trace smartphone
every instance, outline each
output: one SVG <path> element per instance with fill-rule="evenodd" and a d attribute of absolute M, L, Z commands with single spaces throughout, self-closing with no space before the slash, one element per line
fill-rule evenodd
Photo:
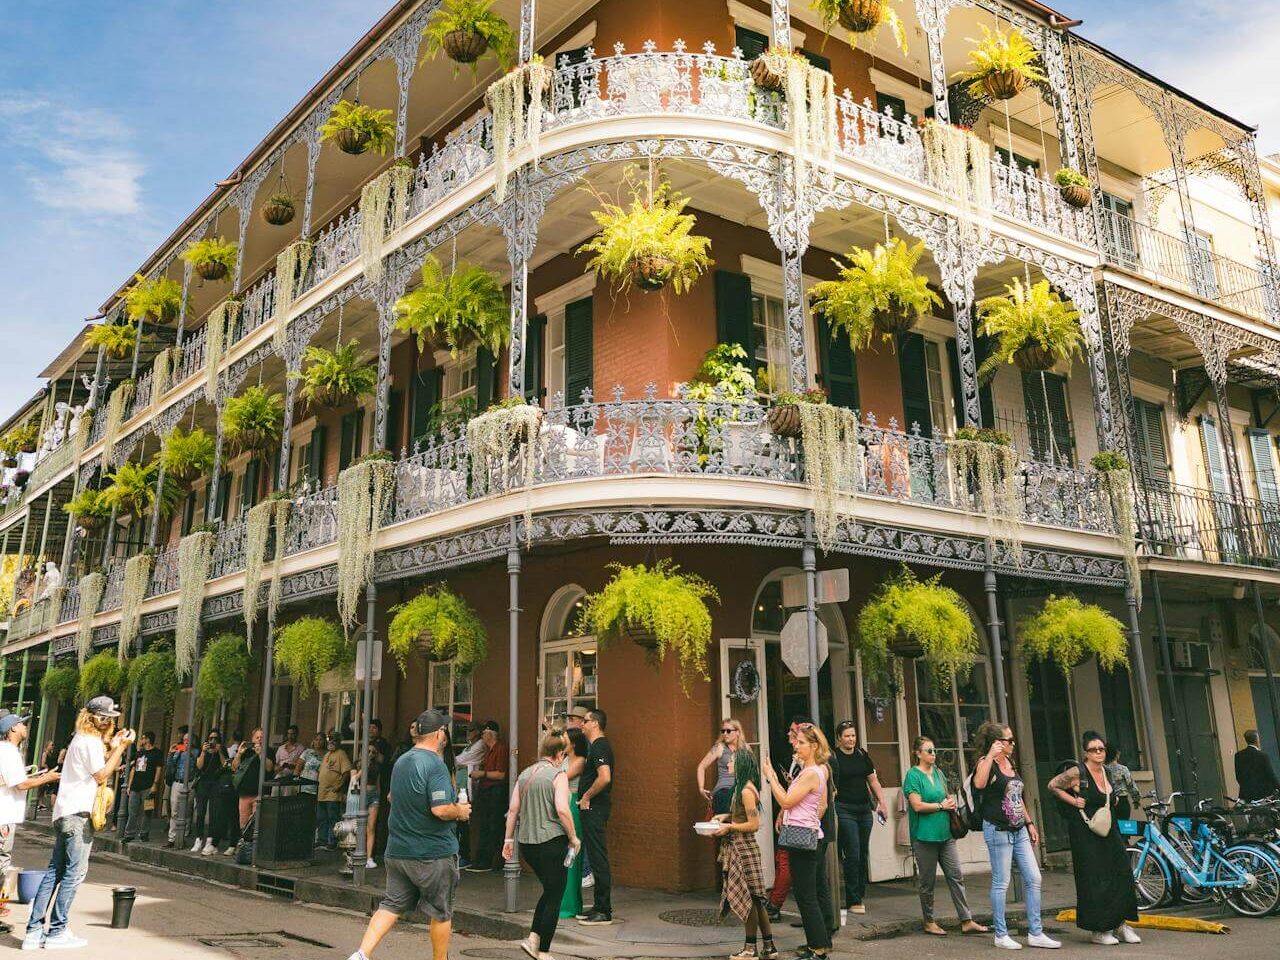
<path fill-rule="evenodd" d="M 881 812 L 876 812 L 876 819 L 880 825 L 885 825 L 887 822 L 887 817 Z"/>

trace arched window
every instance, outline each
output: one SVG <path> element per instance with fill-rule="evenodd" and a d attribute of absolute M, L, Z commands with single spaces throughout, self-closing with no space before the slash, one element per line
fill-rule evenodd
<path fill-rule="evenodd" d="M 949 686 L 937 681 L 924 660 L 914 660 L 914 678 L 920 735 L 932 738 L 937 751 L 937 763 L 952 780 L 960 780 L 969 773 L 968 745 L 979 725 L 993 716 L 989 665 L 985 653 L 985 630 L 972 608 L 966 602 L 965 607 L 981 639 L 980 646 L 983 652 L 967 678 L 954 678 Z"/>
<path fill-rule="evenodd" d="M 594 708 L 597 704 L 597 645 L 595 636 L 583 635 L 581 621 L 585 591 L 575 583 L 557 590 L 548 603 L 542 620 L 540 654 L 541 717 L 563 715 L 575 707 Z"/>

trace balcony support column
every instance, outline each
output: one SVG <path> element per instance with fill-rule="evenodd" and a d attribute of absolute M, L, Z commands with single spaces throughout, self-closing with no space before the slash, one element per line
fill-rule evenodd
<path fill-rule="evenodd" d="M 1150 570 L 1151 592 L 1154 607 L 1159 644 L 1160 664 L 1160 674 L 1163 680 L 1165 704 L 1163 712 L 1168 730 L 1172 735 L 1174 752 L 1173 789 L 1196 790 L 1196 786 L 1187 779 L 1186 760 L 1189 754 L 1184 748 L 1182 727 L 1177 714 L 1172 675 L 1172 656 L 1158 574 Z M 1153 755 L 1155 751 L 1155 731 L 1149 728 L 1148 737 Z M 1159 762 L 1154 755 L 1151 759 L 1153 767 Z"/>
<path fill-rule="evenodd" d="M 1143 724 L 1148 733 L 1148 751 L 1154 754 L 1154 740 L 1152 732 L 1155 728 L 1156 718 L 1151 701 L 1151 696 L 1147 681 L 1148 674 L 1145 665 L 1145 655 L 1139 621 L 1138 608 L 1138 584 L 1127 580 L 1124 593 L 1127 612 L 1134 670 L 1136 675 L 1140 709 L 1142 713 Z M 1161 766 L 1152 755 L 1148 761 L 1153 772 L 1154 786 L 1157 794 L 1162 798 L 1167 794 Z"/>
<path fill-rule="evenodd" d="M 178 354 L 183 344 L 186 325 L 189 289 L 192 267 L 189 262 L 184 261 L 182 288 L 175 342 L 175 365 L 179 362 Z"/>
<path fill-rule="evenodd" d="M 789 6 L 789 0 L 771 0 L 771 46 L 790 52 L 792 48 Z"/>
<path fill-rule="evenodd" d="M 1270 655 L 1269 630 L 1266 622 L 1261 594 L 1257 579 L 1251 581 L 1251 590 L 1262 661 L 1266 679 L 1269 705 L 1272 717 L 1273 729 L 1280 735 L 1280 695 L 1277 691 L 1277 682 Z"/>
<path fill-rule="evenodd" d="M 530 174 L 522 169 L 513 175 L 514 185 L 505 202 L 505 207 L 500 214 L 500 224 L 507 242 L 508 257 L 511 270 L 510 339 L 508 355 L 507 397 L 518 397 L 523 395 L 528 306 L 527 299 L 528 263 L 536 246 L 538 228 L 544 203 L 538 202 L 536 213 L 529 208 Z M 579 402 L 580 398 L 566 398 L 566 404 Z"/>
<path fill-rule="evenodd" d="M 377 300 L 379 343 L 375 413 L 371 446 L 373 450 L 384 449 L 386 444 L 390 380 L 391 340 L 396 318 L 395 303 L 402 288 L 393 282 L 393 278 L 399 271 L 387 269 L 377 292 Z"/>
<path fill-rule="evenodd" d="M 508 733 L 509 753 L 508 792 L 516 790 L 519 771 L 518 721 L 519 717 L 519 598 L 521 563 L 518 532 L 516 520 L 513 516 L 509 521 L 508 534 L 507 568 L 509 584 L 508 628 L 509 632 L 508 693 Z M 503 870 L 505 903 L 504 912 L 516 913 L 519 908 L 520 859 L 517 848 L 510 860 L 504 862 Z"/>
<path fill-rule="evenodd" d="M 783 304 L 790 358 L 790 389 L 801 392 L 810 387 L 807 360 L 807 347 L 802 258 L 809 244 L 809 227 L 813 218 L 812 207 L 796 178 L 797 168 L 793 159 L 783 154 L 778 154 L 777 191 L 771 198 L 763 195 L 759 198 L 768 212 L 771 237 L 780 253 L 783 278 Z"/>
<path fill-rule="evenodd" d="M 220 396 L 215 406 L 216 427 L 215 451 L 212 472 L 208 486 L 208 493 L 206 505 L 206 522 L 213 523 L 218 519 L 218 499 L 224 442 L 223 405 Z"/>
<path fill-rule="evenodd" d="M 960 386 L 963 402 L 964 426 L 983 427 L 973 330 L 972 295 L 967 295 L 964 299 L 955 300 L 948 297 L 953 312 L 960 379 Z"/>
<path fill-rule="evenodd" d="M 945 34 L 947 13 L 950 7 L 950 3 L 940 3 L 936 0 L 914 0 L 917 18 L 926 36 L 935 119 L 943 123 L 950 123 L 949 96 L 943 50 L 943 39 Z"/>
<path fill-rule="evenodd" d="M 1164 141 L 1171 158 L 1174 177 L 1174 187 L 1179 200 L 1185 241 L 1192 256 L 1198 256 L 1192 239 L 1196 232 L 1192 205 L 1187 186 L 1187 176 L 1184 134 L 1176 119 L 1176 110 L 1173 96 L 1165 91 L 1161 111 L 1156 118 L 1161 128 Z M 1201 273 L 1197 263 L 1187 264 L 1198 287 Z"/>
<path fill-rule="evenodd" d="M 988 617 L 987 624 L 992 655 L 992 670 L 995 682 L 997 718 L 1002 725 L 1009 726 L 1008 700 L 1005 681 L 1002 624 L 999 614 L 999 602 L 998 581 L 992 561 L 994 546 L 989 539 L 985 547 L 987 559 L 984 572 L 984 591 L 986 596 Z"/>
<path fill-rule="evenodd" d="M 284 408 L 279 466 L 274 489 L 278 491 L 288 490 L 292 440 L 291 433 L 293 427 L 295 399 L 298 379 L 291 375 L 299 372 L 300 360 L 297 365 L 290 363 L 287 371 L 284 389 Z M 289 355 L 292 361 L 295 351 Z"/>
<path fill-rule="evenodd" d="M 1243 488 L 1241 467 L 1230 419 L 1230 409 L 1226 393 L 1227 379 L 1226 361 L 1228 348 L 1216 337 L 1211 324 L 1203 337 L 1193 337 L 1205 360 L 1207 373 L 1211 383 L 1215 409 L 1219 424 L 1219 435 L 1226 451 L 1224 463 L 1227 475 L 1228 487 L 1234 502 L 1232 512 L 1239 542 L 1239 551 L 1248 556 L 1253 556 L 1252 532 L 1244 521 L 1243 514 L 1246 499 Z"/>
<path fill-rule="evenodd" d="M 519 40 L 519 60 L 520 64 L 528 63 L 533 57 L 535 50 L 536 0 L 521 0 L 520 11 Z"/>

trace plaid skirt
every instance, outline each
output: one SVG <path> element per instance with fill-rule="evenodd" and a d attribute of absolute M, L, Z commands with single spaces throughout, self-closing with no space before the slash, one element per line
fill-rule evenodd
<path fill-rule="evenodd" d="M 723 839 L 719 856 L 723 874 L 723 889 L 721 905 L 721 915 L 731 911 L 741 920 L 745 920 L 753 908 L 753 898 L 764 898 L 766 894 L 764 883 L 762 858 L 755 834 L 733 832 Z"/>

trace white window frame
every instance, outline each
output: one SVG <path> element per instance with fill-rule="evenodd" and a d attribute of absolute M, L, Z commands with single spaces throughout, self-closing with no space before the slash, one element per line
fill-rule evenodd
<path fill-rule="evenodd" d="M 460 353 L 456 358 L 447 351 L 436 351 L 435 357 L 436 367 L 442 370 L 440 402 L 457 400 L 467 396 L 475 397 L 479 376 L 475 376 L 471 385 L 456 388 L 450 392 L 450 377 L 455 374 L 460 378 L 464 376 L 468 367 L 478 371 L 477 354 L 476 348 L 473 347 Z"/>
<path fill-rule="evenodd" d="M 564 700 L 564 706 L 555 710 L 558 714 L 581 704 L 593 708 L 598 705 L 600 660 L 598 641 L 596 635 L 562 636 L 568 617 L 568 604 L 582 602 L 587 592 L 577 584 L 571 583 L 559 589 L 548 602 L 544 612 L 540 632 L 538 681 L 539 701 L 539 717 L 546 717 L 550 711 L 549 705 L 552 700 Z M 595 655 L 595 689 L 590 692 L 584 691 L 580 701 L 574 697 L 572 685 L 566 676 L 565 697 L 551 697 L 547 665 L 548 655 L 567 653 L 566 669 L 572 665 L 575 654 Z"/>
<path fill-rule="evenodd" d="M 772 38 L 772 19 L 770 14 L 760 11 L 737 0 L 727 0 L 727 8 L 730 18 L 734 24 L 761 34 L 768 38 Z M 804 49 L 806 35 L 803 31 L 797 30 L 793 24 L 790 28 L 792 50 Z"/>
<path fill-rule="evenodd" d="M 567 305 L 592 297 L 597 284 L 595 273 L 586 273 L 534 299 L 535 315 L 544 316 L 546 322 L 543 341 L 541 381 L 545 391 L 547 406 L 558 391 L 562 395 L 567 384 L 566 352 L 564 330 Z M 556 360 L 550 347 L 554 331 L 558 331 L 560 346 L 558 352 L 559 371 L 556 376 Z"/>
<path fill-rule="evenodd" d="M 427 660 L 427 708 L 442 710 L 451 720 L 450 740 L 455 756 L 467 748 L 465 730 L 469 722 L 475 720 L 474 705 L 475 688 L 473 675 L 460 675 L 456 668 L 456 658 L 445 661 Z M 448 701 L 444 703 L 438 702 L 435 697 L 437 674 L 448 671 Z M 459 682 L 467 684 L 470 695 L 470 699 L 464 701 L 457 698 Z M 468 720 L 464 721 L 457 718 L 457 707 L 462 704 L 467 704 Z"/>

